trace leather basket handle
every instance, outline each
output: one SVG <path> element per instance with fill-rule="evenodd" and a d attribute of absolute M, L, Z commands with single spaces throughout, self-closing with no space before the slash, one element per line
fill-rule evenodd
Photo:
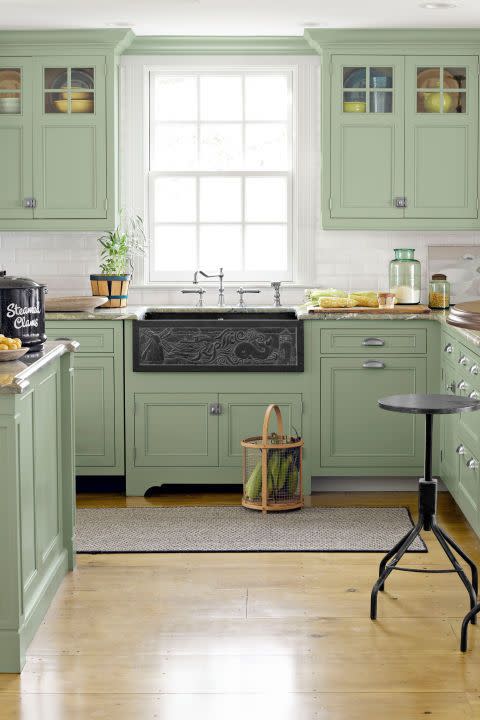
<path fill-rule="evenodd" d="M 277 425 L 278 435 L 283 438 L 284 436 L 284 432 L 282 415 L 279 406 L 275 404 L 270 404 L 267 408 L 265 414 L 263 425 L 262 434 L 262 442 L 265 446 L 268 442 L 268 428 L 271 415 L 272 411 L 275 411 L 277 421 Z"/>

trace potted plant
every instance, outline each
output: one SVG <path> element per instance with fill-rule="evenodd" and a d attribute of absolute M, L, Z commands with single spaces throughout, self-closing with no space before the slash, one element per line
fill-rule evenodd
<path fill-rule="evenodd" d="M 100 258 L 101 256 L 100 274 L 94 274 L 90 275 L 92 295 L 108 297 L 108 302 L 102 307 L 126 307 L 128 299 L 128 289 L 134 267 L 133 262 L 133 257 L 145 254 L 147 243 L 143 227 L 143 219 L 139 216 L 127 217 L 121 211 L 119 223 L 115 229 L 98 238 L 101 248 Z"/>

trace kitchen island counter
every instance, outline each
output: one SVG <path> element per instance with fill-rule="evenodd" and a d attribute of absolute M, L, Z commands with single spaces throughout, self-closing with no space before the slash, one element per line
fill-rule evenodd
<path fill-rule="evenodd" d="M 35 353 L 29 353 L 15 361 L 0 363 L 0 395 L 7 394 L 20 394 L 26 391 L 30 385 L 30 380 L 34 374 L 63 355 L 68 352 L 75 352 L 80 344 L 74 340 L 63 341 L 59 340 L 45 342 L 42 352 Z"/>

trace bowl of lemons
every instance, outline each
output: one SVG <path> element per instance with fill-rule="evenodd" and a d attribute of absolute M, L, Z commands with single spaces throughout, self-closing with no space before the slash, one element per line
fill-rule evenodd
<path fill-rule="evenodd" d="M 9 338 L 0 333 L 0 361 L 10 361 L 17 360 L 28 352 L 28 348 L 23 348 L 20 338 Z"/>

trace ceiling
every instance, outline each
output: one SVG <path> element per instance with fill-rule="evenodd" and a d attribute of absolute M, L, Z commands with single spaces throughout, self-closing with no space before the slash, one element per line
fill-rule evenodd
<path fill-rule="evenodd" d="M 421 0 L 119 0 L 10 0 L 0 0 L 0 29 L 60 29 L 73 28 L 132 27 L 137 35 L 302 35 L 305 26 L 354 28 L 377 27 L 480 27 L 480 0 L 457 0 L 457 8 L 429 10 L 420 6 Z"/>

